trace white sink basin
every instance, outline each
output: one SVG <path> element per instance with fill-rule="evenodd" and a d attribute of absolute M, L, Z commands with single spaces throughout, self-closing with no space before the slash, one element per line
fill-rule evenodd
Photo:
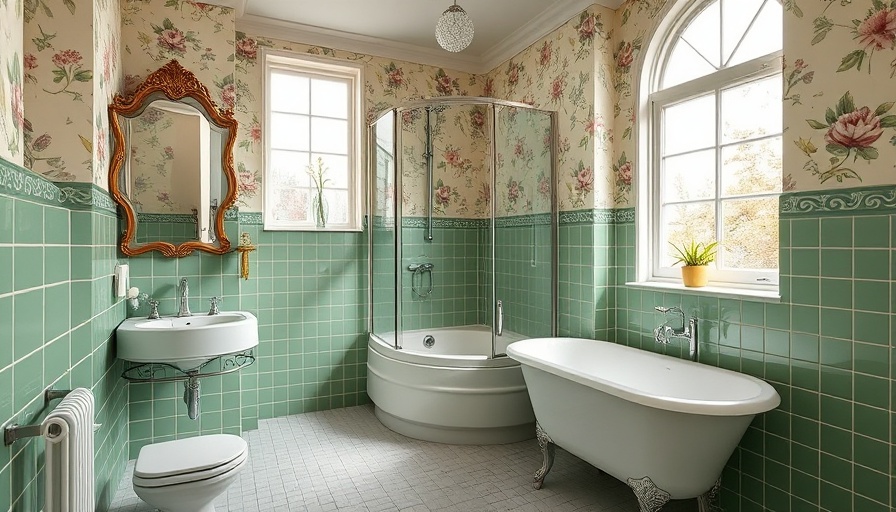
<path fill-rule="evenodd" d="M 216 315 L 197 315 L 186 317 L 163 317 L 158 319 L 130 318 L 123 321 L 117 328 L 117 355 L 120 359 L 140 363 L 165 363 L 176 366 L 182 370 L 191 370 L 211 359 L 224 355 L 245 351 L 258 345 L 258 329 L 256 317 L 247 311 L 220 312 Z"/>

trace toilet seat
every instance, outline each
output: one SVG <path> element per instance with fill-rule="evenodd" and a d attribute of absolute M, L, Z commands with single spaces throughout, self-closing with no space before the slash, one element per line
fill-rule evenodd
<path fill-rule="evenodd" d="M 247 443 L 238 436 L 223 434 L 216 434 L 147 445 L 143 447 L 138 455 L 133 478 L 133 486 L 138 487 L 151 488 L 185 484 L 207 480 L 224 475 L 241 466 L 248 457 Z"/>

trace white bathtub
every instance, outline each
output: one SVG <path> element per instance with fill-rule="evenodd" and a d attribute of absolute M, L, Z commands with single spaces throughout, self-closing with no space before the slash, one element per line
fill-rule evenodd
<path fill-rule="evenodd" d="M 540 486 L 553 460 L 549 451 L 554 443 L 629 485 L 636 491 L 643 512 L 658 510 L 667 500 L 701 497 L 701 511 L 708 492 L 716 490 L 722 470 L 755 415 L 776 408 L 781 400 L 773 387 L 761 380 L 739 373 L 607 342 L 572 338 L 542 338 L 521 341 L 508 346 L 508 356 L 520 362 L 539 426 L 539 440 L 545 451 L 545 465 L 536 475 L 536 488 Z"/>
<path fill-rule="evenodd" d="M 406 436 L 429 441 L 457 444 L 498 444 L 515 442 L 535 437 L 534 416 L 519 363 L 507 357 L 491 358 L 491 330 L 484 326 L 409 331 L 403 333 L 400 350 L 394 349 L 394 336 L 369 335 L 367 391 L 374 404 L 376 416 L 387 427 Z M 499 352 L 520 337 L 506 332 L 500 339 Z M 435 337 L 435 342 L 429 349 L 423 344 L 426 335 Z"/>

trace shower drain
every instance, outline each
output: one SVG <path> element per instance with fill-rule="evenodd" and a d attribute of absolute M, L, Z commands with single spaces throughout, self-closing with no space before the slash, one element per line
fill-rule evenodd
<path fill-rule="evenodd" d="M 426 348 L 431 348 L 435 344 L 435 340 L 434 336 L 430 335 L 426 335 L 423 340 L 423 343 Z"/>

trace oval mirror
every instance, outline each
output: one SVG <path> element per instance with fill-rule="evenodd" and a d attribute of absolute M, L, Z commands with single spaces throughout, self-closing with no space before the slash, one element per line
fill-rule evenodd
<path fill-rule="evenodd" d="M 114 143 L 109 176 L 110 194 L 121 208 L 126 224 L 120 244 L 121 251 L 128 256 L 156 250 L 167 256 L 182 257 L 196 250 L 219 254 L 229 251 L 230 243 L 224 230 L 224 215 L 236 199 L 236 180 L 232 155 L 237 133 L 237 123 L 231 111 L 218 109 L 205 86 L 189 71 L 173 60 L 147 77 L 131 95 L 117 95 L 109 106 L 110 128 Z"/>

